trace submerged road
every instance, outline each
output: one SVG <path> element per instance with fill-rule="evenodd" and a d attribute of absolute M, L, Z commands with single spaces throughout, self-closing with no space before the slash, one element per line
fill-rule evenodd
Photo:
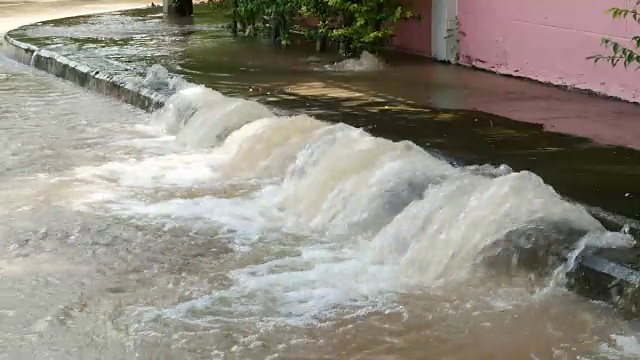
<path fill-rule="evenodd" d="M 259 104 L 227 98 L 206 89 L 192 88 L 174 97 L 175 105 L 196 110 L 187 124 L 182 112 L 169 110 L 151 115 L 0 57 L 0 359 L 575 359 L 628 359 L 640 354 L 635 334 L 608 306 L 590 302 L 553 285 L 555 279 L 522 269 L 485 266 L 500 243 L 514 233 L 526 242 L 555 229 L 599 233 L 602 226 L 579 207 L 564 201 L 533 173 L 503 174 L 496 168 L 455 168 L 413 145 L 376 138 L 343 124 L 330 125 L 305 116 L 290 118 L 276 117 Z M 72 1 L 19 3 L 0 0 L 0 23 L 3 29 L 52 17 L 131 7 L 134 3 Z"/>

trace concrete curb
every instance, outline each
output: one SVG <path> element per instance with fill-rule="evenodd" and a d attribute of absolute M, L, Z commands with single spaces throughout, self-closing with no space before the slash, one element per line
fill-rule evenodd
<path fill-rule="evenodd" d="M 576 266 L 568 275 L 569 282 L 567 287 L 578 294 L 590 299 L 611 304 L 616 309 L 628 320 L 638 320 L 640 316 L 640 272 L 620 263 L 610 260 L 586 250 L 586 254 L 579 257 Z"/>
<path fill-rule="evenodd" d="M 164 105 L 168 97 L 155 91 L 117 76 L 102 72 L 98 69 L 94 69 L 87 65 L 69 59 L 55 52 L 45 49 L 41 49 L 30 44 L 19 41 L 11 37 L 9 32 L 4 36 L 5 48 L 10 58 L 76 84 L 93 91 L 119 100 L 147 111 L 158 109 Z"/>

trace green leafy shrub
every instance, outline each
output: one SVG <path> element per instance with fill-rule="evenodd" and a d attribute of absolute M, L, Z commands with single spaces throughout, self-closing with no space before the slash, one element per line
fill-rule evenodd
<path fill-rule="evenodd" d="M 618 42 L 608 38 L 602 38 L 601 43 L 604 47 L 610 51 L 610 55 L 604 55 L 600 54 L 588 57 L 588 59 L 592 59 L 596 63 L 600 61 L 605 61 L 609 63 L 614 67 L 621 63 L 622 63 L 625 68 L 632 64 L 637 64 L 636 69 L 640 68 L 640 36 L 634 36 L 628 46 L 622 45 Z M 632 18 L 636 23 L 640 23 L 640 15 L 639 11 L 640 5 L 640 0 L 636 0 L 635 6 L 626 9 L 614 7 L 607 10 L 607 13 L 611 14 L 614 20 Z"/>
<path fill-rule="evenodd" d="M 224 6 L 231 9 L 232 23 L 231 28 L 234 33 L 243 36 L 257 36 L 261 34 L 270 37 L 273 41 L 285 46 L 291 44 L 291 33 L 301 32 L 309 39 L 340 42 L 343 54 L 350 57 L 357 56 L 366 50 L 375 53 L 381 50 L 388 42 L 392 36 L 394 23 L 402 19 L 412 16 L 409 5 L 400 0 L 219 0 L 210 2 L 217 8 Z M 301 24 L 305 18 L 317 21 L 317 26 L 305 26 Z"/>

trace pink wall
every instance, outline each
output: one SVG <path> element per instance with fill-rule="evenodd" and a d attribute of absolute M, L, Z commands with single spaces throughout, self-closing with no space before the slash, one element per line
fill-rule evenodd
<path fill-rule="evenodd" d="M 532 78 L 537 80 L 591 90 L 631 101 L 640 102 L 640 71 L 634 71 L 635 67 L 626 70 L 622 67 L 614 69 L 604 63 L 594 64 L 585 57 L 605 51 L 600 46 L 600 37 L 607 36 L 626 43 L 633 35 L 640 34 L 640 26 L 631 20 L 613 20 L 603 11 L 614 6 L 632 6 L 637 0 L 458 0 L 460 29 L 460 61 L 464 64 L 472 65 L 502 73 Z"/>
<path fill-rule="evenodd" d="M 413 14 L 420 15 L 421 19 L 417 18 L 409 19 L 398 22 L 395 26 L 394 32 L 395 36 L 393 44 L 396 49 L 425 56 L 431 56 L 431 0 L 413 0 Z"/>

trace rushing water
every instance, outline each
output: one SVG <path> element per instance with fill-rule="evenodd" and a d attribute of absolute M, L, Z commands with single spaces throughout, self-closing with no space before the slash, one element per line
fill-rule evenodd
<path fill-rule="evenodd" d="M 83 14 L 88 14 L 127 9 L 143 6 L 148 4 L 148 2 L 139 0 L 0 0 L 0 33 L 27 24 L 59 17 L 65 17 Z"/>
<path fill-rule="evenodd" d="M 522 255 L 529 245 L 543 246 L 544 239 L 603 239 L 605 229 L 579 206 L 566 202 L 534 174 L 489 167 L 456 168 L 412 144 L 378 139 L 348 125 L 324 123 L 307 116 L 279 117 L 258 103 L 228 98 L 205 88 L 187 86 L 172 98 L 170 105 L 152 116 L 112 102 L 3 59 L 0 88 L 2 123 L 2 238 L 0 317 L 0 352 L 10 358 L 140 358 L 144 359 L 275 358 L 446 358 L 456 359 L 618 357 L 637 349 L 630 331 L 605 305 L 590 303 L 558 288 L 548 289 L 558 262 L 530 267 L 513 264 L 495 261 L 506 248 Z"/>
<path fill-rule="evenodd" d="M 615 359 L 634 358 L 640 349 L 633 330 L 605 305 L 593 303 L 563 290 L 563 255 L 572 255 L 584 245 L 626 246 L 633 240 L 623 234 L 608 232 L 580 206 L 566 201 L 534 174 L 489 166 L 456 167 L 409 142 L 390 142 L 344 124 L 328 124 L 305 115 L 284 117 L 255 102 L 226 97 L 209 89 L 171 81 L 181 89 L 164 109 L 151 115 L 100 97 L 0 57 L 0 249 L 0 352 L 0 359 L 248 359 Z M 147 81 L 161 83 L 164 75 L 157 67 Z"/>

